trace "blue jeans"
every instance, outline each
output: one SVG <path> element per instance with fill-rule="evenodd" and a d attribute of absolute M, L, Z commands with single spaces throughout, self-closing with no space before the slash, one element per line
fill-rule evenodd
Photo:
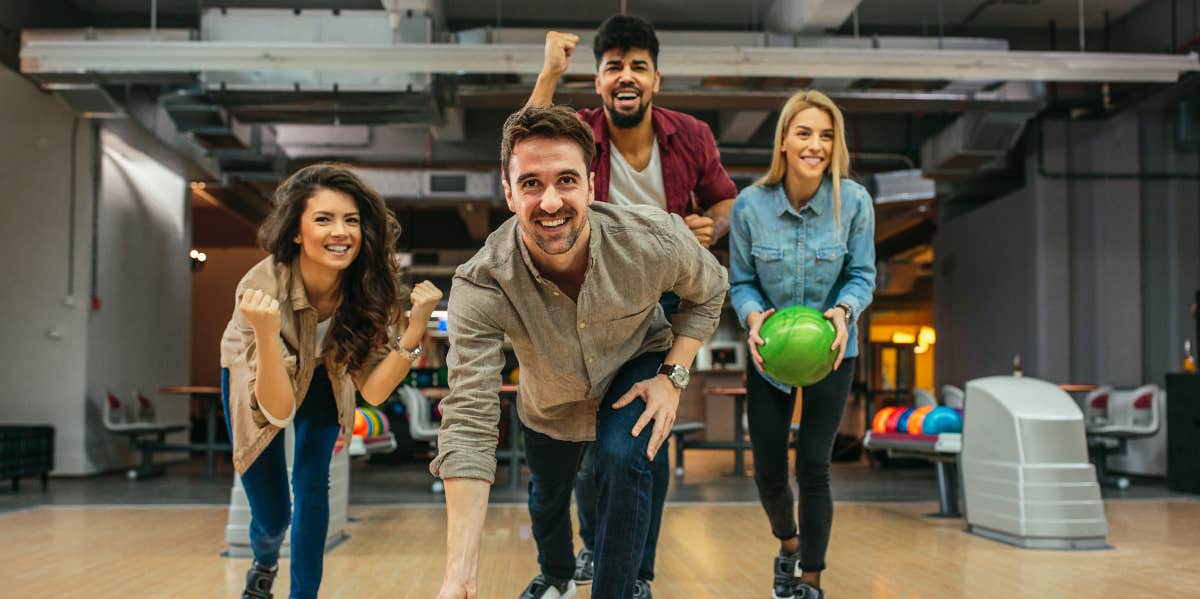
<path fill-rule="evenodd" d="M 595 545 L 596 495 L 593 464 L 595 459 L 590 444 L 582 458 L 575 482 L 575 493 L 580 535 L 584 545 L 589 550 L 594 551 Z M 654 571 L 655 547 L 658 531 L 656 526 L 645 550 L 639 578 L 645 580 L 654 580 Z M 665 292 L 659 299 L 665 316 L 669 321 L 678 309 L 680 298 L 672 292 Z M 654 492 L 659 505 L 664 502 L 670 479 L 668 472 L 660 478 L 656 470 L 654 484 Z M 660 494 L 663 499 L 657 499 Z"/>
<path fill-rule="evenodd" d="M 647 560 L 652 563 L 665 500 L 665 484 L 656 484 L 669 478 L 668 452 L 662 447 L 651 462 L 645 453 L 653 427 L 647 425 L 636 439 L 629 433 L 646 406 L 642 399 L 616 411 L 610 406 L 637 382 L 654 377 L 665 356 L 664 352 L 652 352 L 633 358 L 620 369 L 600 405 L 594 446 L 596 495 L 595 554 L 595 574 L 591 597 L 599 599 L 631 597 L 638 578 L 651 578 L 640 569 Z M 529 505 L 533 535 L 538 547 L 541 570 L 545 575 L 560 579 L 571 579 L 575 564 L 569 513 L 570 499 L 580 461 L 588 443 L 560 441 L 524 427 L 526 458 L 531 472 Z"/>
<path fill-rule="evenodd" d="M 290 493 L 287 476 L 285 436 L 281 431 L 240 478 L 251 510 L 250 541 L 255 561 L 269 567 L 278 564 L 281 545 L 291 524 L 290 574 L 290 598 L 295 599 L 316 599 L 323 572 L 323 559 L 329 519 L 329 467 L 333 448 L 340 431 L 336 402 L 325 368 L 320 367 L 314 372 L 309 389 L 294 418 L 295 444 Z M 228 427 L 229 374 L 227 369 L 222 369 L 222 394 Z M 293 493 L 295 497 L 295 509 L 290 505 Z"/>

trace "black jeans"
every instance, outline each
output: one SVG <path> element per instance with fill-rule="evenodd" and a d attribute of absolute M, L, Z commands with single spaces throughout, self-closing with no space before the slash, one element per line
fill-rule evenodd
<path fill-rule="evenodd" d="M 654 377 L 665 356 L 662 352 L 652 352 L 633 358 L 620 369 L 600 405 L 597 422 L 596 441 L 591 445 L 595 458 L 595 573 L 592 597 L 598 599 L 631 597 L 638 578 L 645 578 L 640 570 L 647 557 L 645 552 L 654 552 L 666 493 L 659 493 L 655 481 L 669 476 L 668 452 L 661 448 L 652 461 L 647 458 L 646 449 L 653 427 L 648 425 L 637 438 L 629 433 L 646 406 L 640 399 L 616 411 L 610 406 L 637 382 Z M 573 576 L 575 563 L 569 514 L 570 500 L 581 458 L 589 443 L 561 441 L 524 427 L 526 457 L 531 473 L 529 488 L 529 510 L 542 573 L 555 578 L 569 579 Z"/>
<path fill-rule="evenodd" d="M 825 570 L 825 556 L 829 541 L 833 512 L 829 473 L 833 441 L 841 421 L 853 376 L 855 359 L 845 358 L 839 368 L 824 379 L 803 389 L 803 411 L 797 438 L 795 469 L 799 488 L 798 507 L 801 568 L 805 571 Z M 788 478 L 787 450 L 796 393 L 784 393 L 766 381 L 750 362 L 747 367 L 747 415 L 753 455 L 756 485 L 774 535 L 782 541 L 797 536 L 797 521 L 792 508 L 792 492 Z"/>

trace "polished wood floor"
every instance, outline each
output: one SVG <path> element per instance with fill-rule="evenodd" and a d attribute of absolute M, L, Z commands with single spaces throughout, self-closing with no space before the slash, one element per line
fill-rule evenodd
<path fill-rule="evenodd" d="M 833 599 L 870 598 L 1057 598 L 1143 597 L 1174 598 L 1200 597 L 1200 501 L 1186 500 L 1108 501 L 1112 550 L 1072 552 L 1022 550 L 965 534 L 960 520 L 934 520 L 922 517 L 933 504 L 838 504 L 825 587 Z M 226 510 L 216 507 L 145 508 L 95 507 L 91 508 L 41 508 L 0 516 L 0 597 L 205 598 L 237 596 L 249 560 L 220 558 Z M 766 522 L 757 505 L 668 505 L 658 556 L 658 579 L 653 588 L 656 598 L 769 598 L 771 562 L 775 549 L 766 531 Z M 337 599 L 376 597 L 430 598 L 439 587 L 444 547 L 444 510 L 437 506 L 351 507 L 350 540 L 327 555 L 322 597 Z M 514 598 L 537 570 L 526 510 L 519 506 L 493 506 L 489 512 L 481 568 L 480 598 Z M 276 597 L 286 597 L 287 577 L 282 575 L 276 585 Z"/>

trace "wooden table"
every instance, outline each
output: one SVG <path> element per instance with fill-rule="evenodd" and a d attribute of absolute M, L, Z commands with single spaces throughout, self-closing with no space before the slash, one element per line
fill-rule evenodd
<path fill-rule="evenodd" d="M 743 417 L 745 413 L 746 389 L 743 385 L 734 387 L 709 387 L 705 389 L 705 395 L 731 397 L 734 401 L 734 423 L 734 437 L 732 441 L 690 440 L 683 442 L 684 449 L 722 449 L 734 451 L 734 467 L 736 476 L 744 476 L 744 451 L 750 449 L 751 445 L 745 439 L 745 431 L 743 425 Z"/>
<path fill-rule="evenodd" d="M 209 386 L 198 386 L 176 385 L 160 387 L 159 392 L 166 395 L 180 395 L 201 399 L 207 402 L 206 419 L 206 442 L 202 444 L 186 444 L 182 446 L 172 446 L 176 449 L 198 450 L 206 452 L 206 477 L 211 480 L 214 476 L 215 467 L 215 451 L 232 452 L 231 444 L 217 444 L 215 434 L 217 423 L 217 413 L 221 403 L 221 387 Z"/>

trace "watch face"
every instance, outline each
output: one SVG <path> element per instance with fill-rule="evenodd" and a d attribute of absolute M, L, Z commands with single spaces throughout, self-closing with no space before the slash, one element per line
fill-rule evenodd
<path fill-rule="evenodd" d="M 682 388 L 686 387 L 689 381 L 690 375 L 687 369 L 679 365 L 675 365 L 670 374 L 669 377 L 676 386 L 682 389 Z"/>

